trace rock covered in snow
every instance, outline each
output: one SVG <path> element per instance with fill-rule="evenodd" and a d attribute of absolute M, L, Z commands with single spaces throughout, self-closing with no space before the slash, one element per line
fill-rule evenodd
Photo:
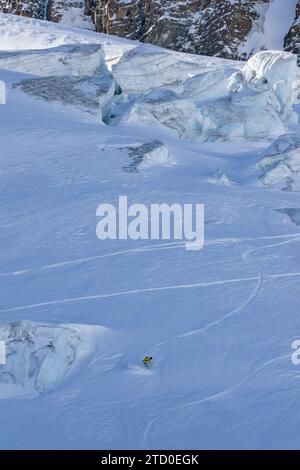
<path fill-rule="evenodd" d="M 183 1 L 165 0 L 86 0 L 86 12 L 93 16 L 97 31 L 143 41 L 178 51 L 236 59 L 245 59 L 255 52 L 252 36 L 256 33 L 258 37 L 256 50 L 265 49 L 268 39 L 268 35 L 265 31 L 265 20 L 274 0 L 187 0 Z M 285 35 L 293 20 L 292 16 L 286 26 L 286 31 L 278 33 Z M 293 0 L 282 0 L 288 3 Z M 274 23 L 276 29 L 276 17 Z"/>
<path fill-rule="evenodd" d="M 14 51 L 0 51 L 0 68 L 14 71 L 27 73 L 39 76 L 60 75 L 91 76 L 97 73 L 103 72 L 106 68 L 104 57 L 101 45 L 97 44 L 78 44 L 74 45 L 63 45 L 58 47 L 40 50 Z"/>
<path fill-rule="evenodd" d="M 288 33 L 285 38 L 284 42 L 284 46 L 286 51 L 292 52 L 298 56 L 298 62 L 300 66 L 300 0 L 297 0 L 296 11 L 296 13 L 294 21 Z"/>
<path fill-rule="evenodd" d="M 0 0 L 0 11 L 6 13 L 12 13 L 18 15 L 35 18 L 36 19 L 47 20 L 52 22 L 65 24 L 71 26 L 94 30 L 95 29 L 91 15 L 85 15 L 86 0 L 26 0 L 26 3 L 22 0 Z"/>
<path fill-rule="evenodd" d="M 26 0 L 26 2 L 19 0 L 0 0 L 0 11 L 6 13 L 12 13 L 18 15 L 26 16 L 40 19 L 44 19 L 46 15 L 46 0 Z"/>
<path fill-rule="evenodd" d="M 70 369 L 76 358 L 81 338 L 76 328 L 62 325 L 58 326 L 36 324 L 29 321 L 21 321 L 0 326 L 0 340 L 5 343 L 6 355 L 6 363 L 0 366 L 0 397 L 5 397 L 7 389 L 10 397 L 16 394 L 30 394 L 35 392 L 44 393 L 51 390 L 59 385 L 64 379 Z"/>
<path fill-rule="evenodd" d="M 47 0 L 46 7 L 46 16 L 47 20 L 58 23 L 61 23 L 68 26 L 76 27 L 93 30 L 95 29 L 91 16 L 85 15 L 85 5 L 83 0 Z"/>

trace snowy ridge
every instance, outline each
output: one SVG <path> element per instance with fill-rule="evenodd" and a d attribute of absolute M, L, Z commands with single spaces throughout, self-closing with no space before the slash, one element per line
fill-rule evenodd
<path fill-rule="evenodd" d="M 26 4 L 18 1 L 0 0 L 0 11 L 62 24 L 138 40 L 179 51 L 244 60 L 262 50 L 287 50 L 298 54 L 297 38 L 299 39 L 297 21 L 294 21 L 296 13 L 298 18 L 299 0 L 216 0 L 207 0 L 203 3 L 192 0 L 182 2 L 149 0 L 109 0 L 38 0 L 27 0 Z"/>

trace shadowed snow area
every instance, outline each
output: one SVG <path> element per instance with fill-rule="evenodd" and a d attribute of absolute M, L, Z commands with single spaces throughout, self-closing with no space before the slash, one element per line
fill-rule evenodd
<path fill-rule="evenodd" d="M 10 324 L 0 327 L 0 339 L 6 344 L 6 364 L 1 366 L 0 375 L 0 398 L 4 391 L 4 398 L 7 392 L 6 386 L 11 394 L 10 388 L 18 390 L 23 394 L 29 391 L 36 391 L 42 393 L 56 387 L 63 379 L 75 360 L 80 337 L 78 333 L 70 328 L 36 325 L 24 321 Z"/>
<path fill-rule="evenodd" d="M 5 363 L 0 366 L 0 399 L 11 399 L 17 396 L 35 398 L 40 394 L 45 394 L 60 386 L 72 368 L 85 357 L 93 352 L 93 346 L 96 337 L 100 342 L 105 331 L 99 327 L 90 328 L 83 325 L 57 325 L 37 324 L 26 320 L 0 326 L 0 339 L 5 345 Z"/>
<path fill-rule="evenodd" d="M 140 99 L 134 101 L 122 121 L 143 125 L 168 128 L 182 138 L 194 141 L 201 139 L 209 140 L 239 138 L 264 138 L 277 136 L 285 131 L 287 124 L 297 122 L 292 108 L 298 101 L 299 72 L 296 55 L 275 51 L 260 52 L 250 59 L 243 68 L 236 64 L 236 71 L 223 61 L 216 61 L 214 68 L 208 63 L 206 68 L 201 62 L 197 64 L 189 60 L 178 59 L 174 54 L 151 51 L 144 52 L 144 48 L 140 47 L 132 51 L 126 52 L 118 63 L 113 66 L 113 73 L 122 90 L 129 95 L 141 95 Z"/>
<path fill-rule="evenodd" d="M 262 174 L 259 178 L 264 185 L 287 191 L 300 191 L 300 138 L 298 134 L 294 133 L 287 133 L 289 134 L 284 134 L 274 141 L 263 153 L 263 158 L 257 165 L 258 169 L 262 170 Z"/>
<path fill-rule="evenodd" d="M 0 341 L 6 342 L 7 364 L 0 364 L 0 430 L 0 449 L 298 449 L 300 370 L 292 361 L 292 343 L 300 336 L 299 202 L 300 181 L 299 72 L 294 55 L 275 51 L 263 51 L 244 63 L 178 53 L 126 40 L 9 15 L 0 15 L 0 68 L 1 92 L 0 119 Z M 201 251 L 186 251 L 184 240 L 96 239 L 97 209 L 101 203 L 114 204 L 117 216 L 119 195 L 127 195 L 129 204 L 205 204 L 205 245 Z M 141 360 L 147 355 L 153 356 L 153 368 L 145 369 Z"/>
<path fill-rule="evenodd" d="M 300 209 L 298 208 L 287 208 L 283 209 L 278 209 L 278 212 L 286 214 L 290 218 L 292 222 L 298 226 L 300 225 Z"/>
<path fill-rule="evenodd" d="M 61 77 L 52 76 L 43 78 L 24 79 L 14 85 L 15 87 L 19 87 L 22 91 L 28 94 L 45 100 L 51 102 L 56 102 L 76 107 L 82 110 L 95 115 L 100 121 L 108 119 L 110 114 L 110 107 L 115 91 L 115 83 L 111 76 L 107 75 L 97 77 L 84 77 L 80 78 L 67 76 Z"/>

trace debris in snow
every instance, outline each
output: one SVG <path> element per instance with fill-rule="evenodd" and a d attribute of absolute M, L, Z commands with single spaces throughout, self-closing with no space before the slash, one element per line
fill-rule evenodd
<path fill-rule="evenodd" d="M 300 226 L 300 208 L 286 208 L 282 209 L 277 209 L 277 212 L 281 213 L 286 214 L 295 225 Z"/>
<path fill-rule="evenodd" d="M 155 165 L 167 164 L 170 162 L 169 151 L 165 145 L 158 141 L 153 141 L 144 143 L 138 146 L 128 147 L 129 155 L 132 161 L 128 166 L 124 167 L 125 170 L 131 173 L 137 173 L 138 170 L 142 170 Z"/>
<path fill-rule="evenodd" d="M 225 186 L 231 186 L 238 183 L 236 183 L 230 180 L 226 174 L 220 169 L 212 176 L 214 177 L 210 178 L 209 177 L 209 182 L 220 185 Z"/>

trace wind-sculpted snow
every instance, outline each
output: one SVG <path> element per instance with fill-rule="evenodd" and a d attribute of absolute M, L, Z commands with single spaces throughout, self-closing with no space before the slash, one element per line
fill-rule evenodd
<path fill-rule="evenodd" d="M 90 76 L 100 72 L 105 68 L 105 63 L 101 45 L 97 44 L 85 44 L 67 45 L 41 50 L 4 51 L 0 51 L 0 68 L 8 70 L 27 73 L 39 76 L 60 75 L 70 74 L 76 76 Z"/>
<path fill-rule="evenodd" d="M 124 93 L 131 94 L 144 94 L 162 87 L 176 91 L 180 85 L 188 78 L 201 72 L 200 66 L 194 63 L 178 59 L 175 55 L 160 50 L 152 49 L 148 50 L 141 46 L 124 54 L 120 61 L 112 67 L 114 76 L 121 87 Z"/>
<path fill-rule="evenodd" d="M 211 99 L 215 100 L 229 95 L 228 84 L 226 78 L 225 69 L 217 69 L 213 70 L 209 70 L 186 80 L 183 85 L 183 90 L 182 97 L 190 99 L 194 101 L 207 101 Z"/>
<path fill-rule="evenodd" d="M 101 121 L 107 121 L 110 114 L 110 109 L 115 91 L 115 82 L 109 74 L 101 76 L 87 77 L 55 76 L 45 77 L 41 78 L 25 79 L 13 85 L 23 91 L 23 92 L 35 97 L 51 102 L 59 102 L 63 104 L 72 106 L 94 115 Z"/>
<path fill-rule="evenodd" d="M 291 53 L 276 51 L 263 51 L 253 56 L 246 64 L 242 71 L 246 86 L 253 88 L 259 92 L 267 90 L 272 91 L 278 100 L 279 111 L 283 119 L 287 119 L 290 115 L 292 106 L 298 102 L 298 95 L 300 91 L 300 71 L 297 65 L 297 56 Z"/>
<path fill-rule="evenodd" d="M 274 138 L 284 133 L 289 123 L 296 123 L 297 119 L 292 106 L 298 102 L 299 73 L 296 56 L 290 53 L 267 51 L 259 53 L 250 59 L 241 70 L 237 63 L 235 71 L 229 64 L 214 69 L 209 67 L 196 73 L 197 65 L 177 60 L 178 71 L 176 67 L 176 59 L 174 55 L 166 53 L 142 54 L 143 49 L 138 49 L 125 54 L 119 63 L 113 67 L 114 76 L 124 92 L 134 95 L 146 95 L 150 90 L 150 94 L 135 101 L 123 119 L 130 123 L 134 122 L 147 126 L 151 125 L 167 127 L 176 131 L 179 137 L 190 140 L 200 139 L 205 140 L 243 138 Z M 167 88 L 169 92 L 163 91 Z"/>
<path fill-rule="evenodd" d="M 300 208 L 281 208 L 283 209 L 278 209 L 276 210 L 280 213 L 286 214 L 289 218 L 295 225 L 300 226 Z"/>
<path fill-rule="evenodd" d="M 256 89 L 263 90 L 275 85 L 279 81 L 284 81 L 289 89 L 291 88 L 294 81 L 300 78 L 300 74 L 297 65 L 297 56 L 291 53 L 279 51 L 262 51 L 251 57 L 246 63 L 242 71 L 246 81 Z"/>
<path fill-rule="evenodd" d="M 56 387 L 61 383 L 72 366 L 76 358 L 81 339 L 80 333 L 74 328 L 70 326 L 41 325 L 27 321 L 15 322 L 4 325 L 0 325 L 0 340 L 5 343 L 6 351 L 6 364 L 2 365 L 0 369 L 0 398 L 11 398 L 16 395 L 23 395 L 35 393 L 44 393 L 51 390 Z"/>
<path fill-rule="evenodd" d="M 131 124 L 147 126 L 162 127 L 172 131 L 178 137 L 190 140 L 196 140 L 201 134 L 201 115 L 195 104 L 190 101 L 178 97 L 172 92 L 168 91 L 164 93 L 153 93 L 148 95 L 143 99 L 137 100 L 132 106 L 129 111 L 125 116 L 124 121 Z"/>
<path fill-rule="evenodd" d="M 203 132 L 202 136 L 206 139 L 211 140 L 220 138 L 224 139 L 239 138 L 269 138 L 278 136 L 283 132 L 285 128 L 278 111 L 276 99 L 272 92 L 266 91 L 258 93 L 245 90 L 244 92 L 238 93 L 229 98 L 224 99 L 201 105 L 199 107 L 203 120 Z"/>

